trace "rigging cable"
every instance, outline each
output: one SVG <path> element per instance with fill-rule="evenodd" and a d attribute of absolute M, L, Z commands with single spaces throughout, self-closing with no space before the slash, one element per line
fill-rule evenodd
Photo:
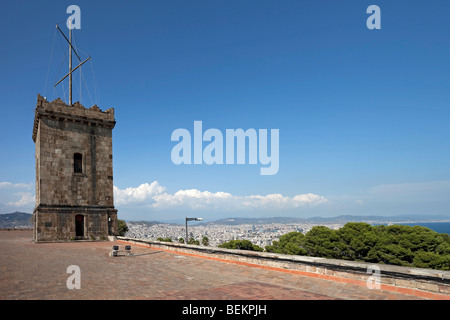
<path fill-rule="evenodd" d="M 48 81 L 50 70 L 51 63 L 53 56 L 54 47 L 56 35 L 56 28 L 55 28 L 53 37 L 51 53 L 48 66 L 46 80 L 44 89 L 43 93 L 44 97 L 46 96 L 46 92 Z"/>

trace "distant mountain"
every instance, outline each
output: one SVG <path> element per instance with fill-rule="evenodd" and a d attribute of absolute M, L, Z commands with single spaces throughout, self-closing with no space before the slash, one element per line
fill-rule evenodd
<path fill-rule="evenodd" d="M 348 222 L 387 223 L 385 222 L 397 223 L 417 222 L 446 221 L 450 221 L 450 216 L 420 216 L 416 215 L 390 216 L 363 216 L 341 215 L 334 217 L 312 217 L 308 218 L 288 217 L 253 218 L 238 218 L 240 217 L 222 219 L 198 224 L 199 225 L 229 225 L 252 224 L 262 224 L 279 223 L 283 224 L 302 223 L 324 224 L 339 223 L 344 224 Z"/>
<path fill-rule="evenodd" d="M 0 214 L 0 229 L 7 229 L 11 228 L 24 229 L 33 228 L 31 220 L 32 214 L 25 213 L 21 212 L 13 212 L 15 213 L 4 214 Z"/>
<path fill-rule="evenodd" d="M 199 223 L 198 225 L 230 225 L 253 224 L 260 224 L 281 223 L 285 224 L 294 223 L 299 223 L 307 220 L 303 218 L 289 217 L 281 217 L 259 218 L 242 218 L 236 217 L 234 218 L 229 218 L 212 221 L 211 222 Z"/>

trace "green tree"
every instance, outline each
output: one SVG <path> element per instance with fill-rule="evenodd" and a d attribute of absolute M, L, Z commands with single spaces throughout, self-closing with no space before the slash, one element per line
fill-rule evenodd
<path fill-rule="evenodd" d="M 417 267 L 429 268 L 433 269 L 446 270 L 450 270 L 450 255 L 443 255 L 433 252 L 427 252 L 420 250 L 415 254 L 414 259 L 414 265 Z"/>
<path fill-rule="evenodd" d="M 442 233 L 440 234 L 444 242 L 446 242 L 449 246 L 450 244 L 450 234 L 446 233 Z"/>
<path fill-rule="evenodd" d="M 264 249 L 258 246 L 253 244 L 248 240 L 232 240 L 219 245 L 218 247 L 230 249 L 248 250 L 253 251 L 263 251 Z"/>
<path fill-rule="evenodd" d="M 185 241 L 184 238 L 180 237 L 178 240 L 179 243 L 183 243 L 184 245 Z"/>
<path fill-rule="evenodd" d="M 282 236 L 270 246 L 266 246 L 266 251 L 276 253 L 293 254 L 352 260 L 407 266 L 412 266 L 444 270 L 450 270 L 450 236 L 446 234 L 440 234 L 424 227 L 418 226 L 396 225 L 384 226 L 386 225 L 372 226 L 366 223 L 352 223 L 346 224 L 338 230 L 333 230 L 324 226 L 316 226 L 304 235 L 297 232 L 291 232 Z M 228 246 L 233 247 L 232 243 Z"/>
<path fill-rule="evenodd" d="M 128 230 L 128 228 L 126 222 L 123 220 L 118 219 L 117 221 L 118 225 L 118 235 L 121 236 L 125 236 L 125 235 Z"/>
<path fill-rule="evenodd" d="M 307 252 L 309 256 L 323 257 L 330 258 L 341 258 L 341 250 L 338 235 L 336 231 L 324 226 L 314 226 L 310 231 L 306 233 L 305 238 L 303 242 L 303 247 Z"/>
<path fill-rule="evenodd" d="M 368 256 L 378 258 L 378 262 L 390 264 L 447 270 L 446 268 L 450 268 L 450 264 L 448 260 L 450 257 L 450 247 L 442 235 L 422 226 L 392 225 L 390 226 L 377 226 L 376 231 L 378 233 L 379 241 L 371 250 Z"/>
<path fill-rule="evenodd" d="M 188 244 L 199 245 L 200 243 L 199 241 L 194 239 L 194 238 L 191 237 L 188 242 Z"/>
<path fill-rule="evenodd" d="M 336 249 L 337 253 L 336 256 L 342 259 L 363 261 L 366 260 L 367 255 L 370 250 L 378 241 L 371 225 L 366 223 L 348 223 L 336 231 L 337 236 L 339 239 L 339 244 L 336 245 Z"/>
<path fill-rule="evenodd" d="M 308 252 L 302 247 L 305 236 L 300 232 L 294 231 L 281 236 L 279 241 L 274 241 L 273 244 L 265 247 L 266 251 L 276 253 L 296 255 L 306 255 Z"/>
<path fill-rule="evenodd" d="M 202 239 L 202 245 L 207 246 L 209 246 L 209 240 L 207 236 L 204 236 Z"/>

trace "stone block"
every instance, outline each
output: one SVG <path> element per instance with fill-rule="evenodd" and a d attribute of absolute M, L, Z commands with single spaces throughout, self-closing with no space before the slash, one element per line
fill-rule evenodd
<path fill-rule="evenodd" d="M 416 281 L 413 280 L 395 279 L 395 285 L 400 287 L 411 288 L 416 288 Z"/>
<path fill-rule="evenodd" d="M 444 294 L 450 295 L 450 284 L 444 285 L 446 284 L 440 284 L 438 285 L 439 289 L 439 293 Z"/>
<path fill-rule="evenodd" d="M 434 292 L 439 292 L 439 285 L 437 284 L 430 283 L 417 281 L 417 289 L 429 291 Z"/>

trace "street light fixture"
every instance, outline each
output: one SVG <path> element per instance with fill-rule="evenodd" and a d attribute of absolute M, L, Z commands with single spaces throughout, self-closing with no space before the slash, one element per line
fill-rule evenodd
<path fill-rule="evenodd" d="M 190 218 L 186 217 L 185 223 L 186 229 L 186 238 L 185 243 L 188 244 L 188 221 L 201 221 L 204 219 L 202 218 Z"/>

